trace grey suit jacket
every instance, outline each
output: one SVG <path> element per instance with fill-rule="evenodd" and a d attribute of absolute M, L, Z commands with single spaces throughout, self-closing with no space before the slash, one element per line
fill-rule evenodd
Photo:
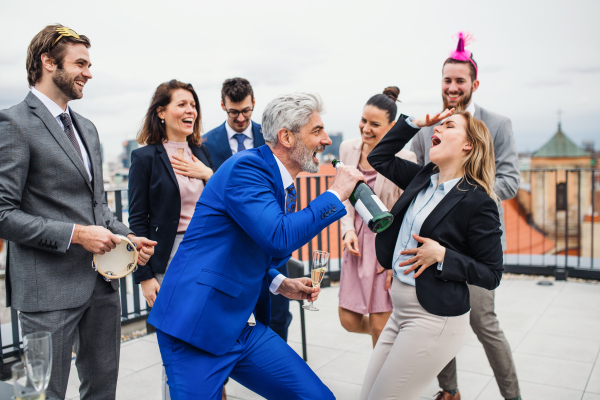
<path fill-rule="evenodd" d="M 484 122 L 491 134 L 494 145 L 496 171 L 494 189 L 498 197 L 503 201 L 515 197 L 520 183 L 520 176 L 518 162 L 518 154 L 512 131 L 512 125 L 510 119 L 482 108 L 475 104 L 475 109 L 474 118 L 478 119 Z M 430 162 L 429 154 L 429 150 L 431 146 L 431 138 L 434 134 L 433 127 L 426 127 L 421 129 L 413 139 L 411 146 L 411 150 L 416 154 L 418 164 L 425 165 Z M 506 240 L 504 218 L 504 211 L 501 203 L 499 203 L 499 210 L 502 233 L 502 249 L 506 250 Z"/>
<path fill-rule="evenodd" d="M 0 154 L 2 158 L 0 165 L 0 237 L 9 241 L 7 273 L 7 304 L 20 311 L 35 312 L 74 308 L 82 305 L 91 297 L 98 274 L 92 268 L 92 254 L 79 245 L 69 245 L 74 224 L 104 226 L 114 233 L 125 235 L 132 233 L 126 226 L 119 222 L 108 208 L 104 196 L 102 169 L 99 138 L 95 126 L 89 121 L 71 110 L 72 119 L 90 157 L 93 179 L 91 183 L 85 166 L 63 130 L 43 103 L 30 92 L 23 102 L 9 109 L 0 111 Z M 116 291 L 119 282 L 115 279 L 111 284 Z"/>

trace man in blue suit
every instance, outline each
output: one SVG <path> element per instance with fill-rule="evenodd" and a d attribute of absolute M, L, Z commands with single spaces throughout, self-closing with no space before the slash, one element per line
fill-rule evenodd
<path fill-rule="evenodd" d="M 253 89 L 248 80 L 241 78 L 228 79 L 223 83 L 221 95 L 221 107 L 227 112 L 228 118 L 223 124 L 207 133 L 204 137 L 206 141 L 203 144 L 209 151 L 213 159 L 216 170 L 228 159 L 239 151 L 259 147 L 265 144 L 260 124 L 251 121 L 251 117 L 255 104 Z M 292 315 L 289 311 L 289 299 L 283 296 L 278 296 L 271 294 L 271 318 L 270 327 L 287 343 L 288 329 L 292 319 Z M 289 276 L 287 265 L 285 263 L 277 270 L 286 277 Z"/>
<path fill-rule="evenodd" d="M 320 289 L 312 288 L 309 278 L 292 279 L 284 277 L 275 270 L 289 259 L 293 251 L 304 245 L 323 229 L 347 213 L 342 202 L 348 198 L 358 181 L 365 179 L 354 166 L 338 169 L 331 189 L 314 199 L 304 210 L 296 212 L 294 179 L 300 171 L 317 172 L 319 167 L 316 155 L 331 143 L 321 121 L 322 102 L 318 95 L 296 93 L 278 97 L 268 104 L 263 115 L 263 130 L 267 145 L 238 153 L 225 162 L 206 185 L 184 238 L 166 276 L 148 321 L 157 328 L 157 337 L 173 400 L 220 399 L 223 382 L 229 376 L 267 399 L 334 399 L 333 395 L 301 358 L 277 335 L 269 328 L 270 310 L 269 291 L 294 299 L 316 299 Z"/>

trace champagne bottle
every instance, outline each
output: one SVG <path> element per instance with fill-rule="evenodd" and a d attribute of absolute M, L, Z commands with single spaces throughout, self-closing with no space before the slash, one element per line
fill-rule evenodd
<path fill-rule="evenodd" d="M 356 186 L 349 198 L 352 205 L 371 231 L 375 233 L 379 233 L 390 227 L 393 221 L 393 216 L 371 188 L 364 181 L 360 181 Z M 341 161 L 334 159 L 332 163 L 335 168 L 341 165 L 345 165 Z"/>

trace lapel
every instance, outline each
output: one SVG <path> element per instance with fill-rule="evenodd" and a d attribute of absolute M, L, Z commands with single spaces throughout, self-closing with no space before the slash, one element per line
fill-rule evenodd
<path fill-rule="evenodd" d="M 400 212 L 400 211 L 406 208 L 420 192 L 430 184 L 430 178 L 432 174 L 431 168 L 426 172 L 423 171 L 427 168 L 424 167 L 418 175 L 413 179 L 394 206 L 391 211 L 391 212 L 395 219 Z"/>
<path fill-rule="evenodd" d="M 177 180 L 169 159 L 169 157 L 162 143 L 160 143 L 155 145 L 160 157 L 165 165 L 166 168 L 169 173 L 169 174 L 177 187 L 179 189 L 178 181 Z"/>
<path fill-rule="evenodd" d="M 264 160 L 265 160 L 272 170 L 275 182 L 277 189 L 276 194 L 277 200 L 283 212 L 285 209 L 285 191 L 283 187 L 282 179 L 279 167 L 271 150 L 267 145 L 264 145 L 258 148 L 258 150 L 262 155 Z"/>
<path fill-rule="evenodd" d="M 224 161 L 228 159 L 233 155 L 231 149 L 225 125 L 228 122 L 224 122 L 219 128 L 219 132 L 215 135 L 216 147 L 221 157 Z"/>
<path fill-rule="evenodd" d="M 258 124 L 252 121 L 251 120 L 253 135 L 253 147 L 256 148 L 261 147 L 259 146 L 265 145 L 265 141 L 263 136 L 262 131 L 261 125 Z"/>
<path fill-rule="evenodd" d="M 88 173 L 79 155 L 71 143 L 64 131 L 46 107 L 33 93 L 29 92 L 25 100 L 28 104 L 36 116 L 41 119 L 44 124 L 79 171 L 86 183 L 89 189 L 93 192 Z M 78 126 L 78 131 L 83 139 L 84 135 Z"/>
<path fill-rule="evenodd" d="M 73 123 L 76 128 L 88 154 L 90 161 L 90 171 L 94 181 L 96 181 L 95 171 L 94 166 L 94 155 L 91 150 L 94 139 L 93 134 L 85 128 L 81 117 L 70 108 L 70 112 Z"/>
<path fill-rule="evenodd" d="M 459 190 L 459 187 L 462 182 L 459 181 L 445 197 L 440 202 L 432 211 L 423 223 L 419 234 L 420 236 L 429 238 L 432 230 L 444 217 L 465 195 L 470 190 L 472 190 L 472 186 L 468 185 L 468 190 Z"/>
<path fill-rule="evenodd" d="M 475 111 L 473 117 L 476 119 L 481 120 L 481 108 L 475 104 L 474 103 Z"/>

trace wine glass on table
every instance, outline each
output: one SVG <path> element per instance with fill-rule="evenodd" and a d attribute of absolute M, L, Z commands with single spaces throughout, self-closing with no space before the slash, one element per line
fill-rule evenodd
<path fill-rule="evenodd" d="M 44 360 L 44 381 L 42 390 L 47 389 L 50 378 L 52 366 L 52 351 L 51 332 L 37 332 L 23 336 L 23 344 L 25 359 L 25 363 L 29 369 L 32 360 Z"/>
<path fill-rule="evenodd" d="M 327 267 L 329 260 L 330 253 L 318 250 L 315 250 L 313 253 L 311 275 L 312 286 L 315 288 L 319 287 L 327 271 Z M 315 307 L 312 301 L 308 305 L 304 305 L 303 308 L 312 311 L 318 311 L 319 309 Z"/>

